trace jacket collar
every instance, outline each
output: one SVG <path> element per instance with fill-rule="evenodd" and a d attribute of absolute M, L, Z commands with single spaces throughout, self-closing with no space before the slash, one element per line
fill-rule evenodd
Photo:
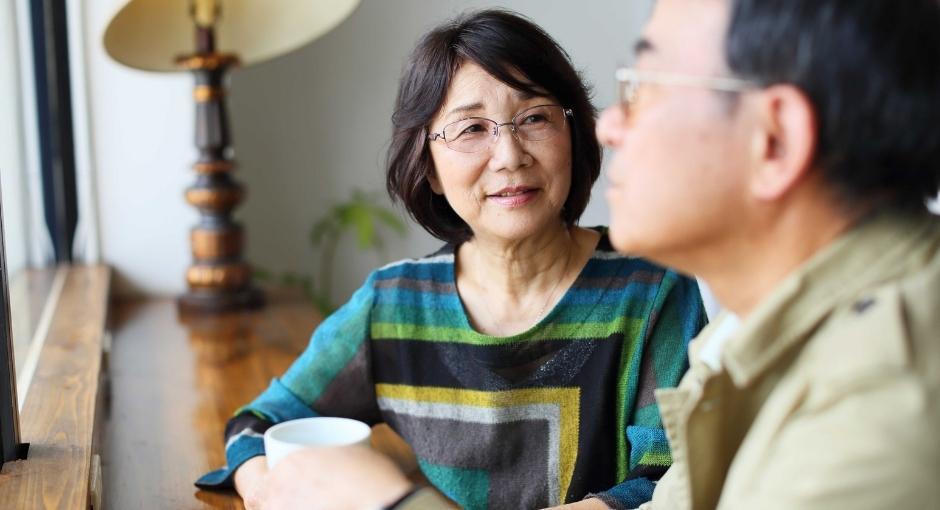
<path fill-rule="evenodd" d="M 789 276 L 742 322 L 740 327 L 726 343 L 722 356 L 722 363 L 737 387 L 743 387 L 765 372 L 775 361 L 808 338 L 810 333 L 838 304 L 862 297 L 863 291 L 878 283 L 904 273 L 918 247 L 923 252 L 926 246 L 921 240 L 931 237 L 935 240 L 940 238 L 940 219 L 931 215 L 905 215 L 893 212 L 881 212 L 870 215 L 815 255 Z"/>

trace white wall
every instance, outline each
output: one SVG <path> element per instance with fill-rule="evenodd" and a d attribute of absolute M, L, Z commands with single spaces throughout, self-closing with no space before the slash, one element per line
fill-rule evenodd
<path fill-rule="evenodd" d="M 307 240 L 307 229 L 334 203 L 348 197 L 351 190 L 384 191 L 382 165 L 390 131 L 390 116 L 402 63 L 422 33 L 463 10 L 497 5 L 480 1 L 367 0 L 337 29 L 296 53 L 234 73 L 229 104 L 240 180 L 248 187 L 248 200 L 235 214 L 247 226 L 249 260 L 265 269 L 315 272 L 317 259 Z M 85 16 L 92 137 L 96 158 L 102 256 L 118 270 L 119 291 L 170 294 L 183 290 L 183 272 L 189 262 L 188 231 L 197 216 L 182 199 L 182 191 L 194 179 L 189 167 L 194 158 L 190 79 L 185 75 L 156 75 L 125 69 L 110 61 L 101 47 L 100 35 L 119 0 L 86 1 Z M 629 60 L 631 44 L 647 15 L 651 1 L 593 0 L 589 2 L 515 0 L 498 3 L 529 16 L 557 39 L 596 90 L 595 103 L 600 107 L 614 100 L 614 67 Z M 347 296 L 379 261 L 356 252 L 346 243 L 336 275 L 335 297 Z M 388 252 L 392 258 L 423 255 L 441 244 L 414 226 L 405 239 L 391 241 Z M 601 193 L 596 193 L 581 223 L 588 225 L 605 223 L 607 212 Z"/>
<path fill-rule="evenodd" d="M 198 216 L 183 200 L 183 191 L 194 179 L 190 166 L 194 160 L 192 88 L 191 81 L 186 74 L 155 74 L 131 70 L 111 61 L 104 51 L 101 41 L 108 19 L 123 2 L 119 0 L 86 0 L 84 4 L 85 43 L 88 87 L 90 140 L 95 159 L 101 258 L 117 270 L 116 290 L 123 293 L 142 292 L 157 294 L 177 293 L 184 288 L 183 275 L 189 260 L 188 230 Z"/>
<path fill-rule="evenodd" d="M 23 138 L 21 101 L 17 22 L 15 6 L 13 2 L 3 2 L 0 6 L 0 187 L 3 193 L 0 199 L 3 209 L 4 242 L 6 251 L 6 268 L 10 276 L 14 275 L 27 265 L 29 241 L 28 234 L 28 199 L 26 183 L 27 172 Z"/>

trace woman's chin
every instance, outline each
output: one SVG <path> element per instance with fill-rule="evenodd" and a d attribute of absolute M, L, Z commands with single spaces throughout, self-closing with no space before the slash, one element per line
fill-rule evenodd
<path fill-rule="evenodd" d="M 561 219 L 554 221 L 544 216 L 532 217 L 525 215 L 501 215 L 484 225 L 480 225 L 473 229 L 476 237 L 483 237 L 496 238 L 511 241 L 519 241 L 544 235 L 548 233 L 554 228 L 562 226 Z"/>

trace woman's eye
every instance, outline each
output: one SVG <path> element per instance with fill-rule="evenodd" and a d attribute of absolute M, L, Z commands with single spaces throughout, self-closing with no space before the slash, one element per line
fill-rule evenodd
<path fill-rule="evenodd" d="M 542 114 L 533 114 L 525 117 L 523 121 L 524 124 L 531 124 L 538 123 L 547 122 L 547 118 Z"/>
<path fill-rule="evenodd" d="M 463 129 L 460 134 L 472 134 L 481 132 L 485 131 L 483 126 L 480 124 L 471 124 Z"/>

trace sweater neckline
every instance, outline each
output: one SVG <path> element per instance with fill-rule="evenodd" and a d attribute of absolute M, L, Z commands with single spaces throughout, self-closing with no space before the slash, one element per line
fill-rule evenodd
<path fill-rule="evenodd" d="M 600 227 L 585 227 L 600 234 L 591 256 L 581 268 L 576 278 L 568 287 L 560 299 L 534 324 L 524 331 L 511 335 L 488 335 L 477 330 L 471 323 L 465 306 L 457 289 L 456 276 L 456 259 L 457 245 L 450 246 L 450 250 L 453 257 L 447 272 L 448 283 L 452 284 L 454 297 L 460 304 L 460 318 L 461 326 L 472 333 L 477 339 L 485 343 L 509 343 L 526 340 L 542 330 L 569 302 L 572 290 L 578 288 L 586 276 L 587 270 L 596 260 L 599 252 L 604 251 L 603 248 L 608 245 L 606 228 Z"/>

